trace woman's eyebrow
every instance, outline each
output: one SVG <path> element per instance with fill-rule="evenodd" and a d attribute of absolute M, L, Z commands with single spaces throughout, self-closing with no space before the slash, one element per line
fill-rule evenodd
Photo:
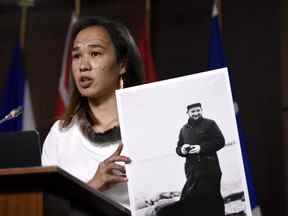
<path fill-rule="evenodd" d="M 89 44 L 88 47 L 93 48 L 104 48 L 104 46 L 99 44 Z"/>
<path fill-rule="evenodd" d="M 104 49 L 105 47 L 103 45 L 97 44 L 88 44 L 88 47 L 91 48 L 100 48 Z M 76 46 L 72 48 L 72 53 L 73 51 L 77 51 L 81 48 L 78 46 Z"/>

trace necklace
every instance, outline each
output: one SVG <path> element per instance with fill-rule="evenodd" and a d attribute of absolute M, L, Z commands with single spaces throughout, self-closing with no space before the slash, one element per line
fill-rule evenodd
<path fill-rule="evenodd" d="M 104 133 L 106 131 L 110 129 L 119 125 L 118 118 L 116 115 L 114 118 L 113 118 L 109 121 L 103 126 L 104 125 L 100 126 L 94 125 L 93 127 L 96 132 Z"/>
<path fill-rule="evenodd" d="M 112 144 L 121 140 L 121 135 L 119 126 L 116 124 L 112 128 L 113 122 L 118 123 L 118 118 L 114 118 L 107 123 L 105 127 L 106 128 L 100 128 L 102 129 L 100 132 L 98 127 L 96 131 L 95 125 L 93 126 L 84 118 L 85 119 L 80 119 L 79 124 L 80 124 L 80 128 L 82 132 L 85 137 L 96 145 L 103 145 Z"/>

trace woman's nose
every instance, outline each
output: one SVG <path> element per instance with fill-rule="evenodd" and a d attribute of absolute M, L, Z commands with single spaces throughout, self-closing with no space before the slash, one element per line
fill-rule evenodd
<path fill-rule="evenodd" d="M 91 65 L 88 58 L 87 57 L 83 57 L 82 59 L 81 57 L 80 66 L 80 70 L 81 72 L 86 71 L 91 69 Z"/>

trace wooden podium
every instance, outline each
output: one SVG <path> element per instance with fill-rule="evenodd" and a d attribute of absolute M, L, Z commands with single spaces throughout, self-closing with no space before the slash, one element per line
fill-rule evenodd
<path fill-rule="evenodd" d="M 86 215 L 107 216 L 130 216 L 130 211 L 119 204 L 114 202 L 106 197 L 101 193 L 94 190 L 82 182 L 72 176 L 60 168 L 51 166 L 52 167 L 39 167 L 0 169 L 0 215 L 7 216 L 67 216 L 82 216 Z"/>

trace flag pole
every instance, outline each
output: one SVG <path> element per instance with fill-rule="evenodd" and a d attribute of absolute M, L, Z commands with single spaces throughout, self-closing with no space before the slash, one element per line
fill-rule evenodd
<path fill-rule="evenodd" d="M 81 10 L 81 0 L 75 0 L 75 14 L 77 18 L 79 18 Z"/>
<path fill-rule="evenodd" d="M 145 16 L 146 22 L 145 22 L 147 26 L 146 25 L 147 29 L 147 33 L 148 45 L 150 49 L 151 47 L 151 1 L 149 0 L 145 0 Z"/>
<path fill-rule="evenodd" d="M 34 0 L 21 0 L 19 1 L 19 5 L 21 8 L 21 12 L 20 29 L 20 36 L 19 34 L 20 44 L 21 48 L 24 49 L 25 42 L 26 36 L 27 19 L 28 15 L 28 8 L 34 5 Z"/>
<path fill-rule="evenodd" d="M 219 23 L 221 31 L 223 31 L 223 15 L 222 10 L 223 4 L 222 0 L 216 0 L 216 5 L 218 12 L 219 19 Z"/>

